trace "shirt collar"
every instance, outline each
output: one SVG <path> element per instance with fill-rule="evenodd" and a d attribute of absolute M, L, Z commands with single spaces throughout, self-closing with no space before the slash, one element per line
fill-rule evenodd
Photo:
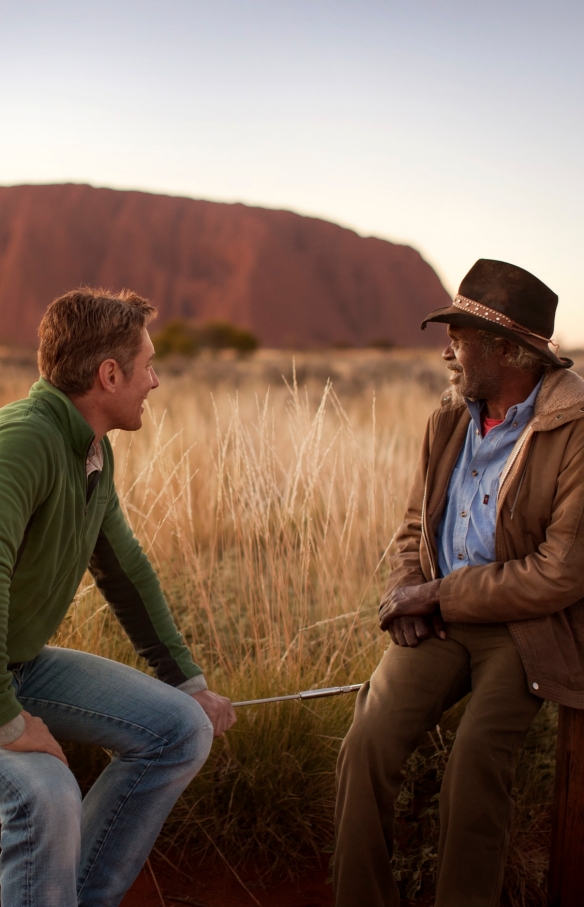
<path fill-rule="evenodd" d="M 533 416 L 536 398 L 541 388 L 543 381 L 543 375 L 526 400 L 509 408 L 504 419 L 502 424 L 508 427 L 511 422 L 517 423 L 517 426 L 522 425 L 526 425 Z M 472 401 L 465 398 L 465 402 L 474 423 L 478 430 L 482 433 L 481 424 L 481 412 L 484 405 L 484 401 Z"/>
<path fill-rule="evenodd" d="M 101 472 L 103 469 L 104 458 L 103 457 L 103 450 L 100 442 L 96 442 L 94 437 L 89 449 L 86 461 L 86 473 L 88 477 L 94 471 Z"/>

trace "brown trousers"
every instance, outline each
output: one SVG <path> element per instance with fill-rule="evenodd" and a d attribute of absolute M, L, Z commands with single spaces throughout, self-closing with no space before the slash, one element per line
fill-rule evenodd
<path fill-rule="evenodd" d="M 371 678 L 358 693 L 354 720 L 341 749 L 338 766 L 337 843 L 334 865 L 334 879 L 337 907 L 398 907 L 399 893 L 390 868 L 393 848 L 394 801 L 401 785 L 403 764 L 427 732 L 437 726 L 444 711 L 473 691 L 456 735 L 440 794 L 440 833 L 435 907 L 497 907 L 500 899 L 512 813 L 512 785 L 518 752 L 542 701 L 529 691 L 523 666 L 506 624 L 449 624 L 447 640 L 429 639 L 412 649 L 391 644 Z"/>

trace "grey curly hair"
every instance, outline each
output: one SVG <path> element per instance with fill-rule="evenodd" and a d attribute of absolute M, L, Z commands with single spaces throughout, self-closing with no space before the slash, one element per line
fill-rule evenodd
<path fill-rule="evenodd" d="M 541 376 L 556 368 L 553 363 L 547 361 L 540 355 L 536 351 L 532 352 L 524 347 L 509 341 L 488 331 L 479 330 L 479 333 L 485 352 L 491 352 L 500 343 L 504 341 L 511 344 L 510 348 L 506 355 L 509 365 L 523 370 L 532 371 Z"/>

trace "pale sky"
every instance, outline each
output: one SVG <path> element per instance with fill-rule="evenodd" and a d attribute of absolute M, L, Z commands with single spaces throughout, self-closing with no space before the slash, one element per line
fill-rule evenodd
<path fill-rule="evenodd" d="M 584 199 L 581 158 L 583 146 L 584 4 L 575 0 L 223 0 L 125 0 L 29 2 L 0 0 L 0 185 L 73 181 L 289 209 L 339 222 L 360 232 L 414 245 L 435 268 L 451 292 L 478 257 L 500 258 L 531 270 L 560 295 L 556 334 L 565 346 L 584 345 L 584 313 L 581 271 Z"/>

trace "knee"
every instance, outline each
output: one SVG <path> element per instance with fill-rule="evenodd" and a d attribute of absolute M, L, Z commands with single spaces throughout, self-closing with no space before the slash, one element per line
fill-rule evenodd
<path fill-rule="evenodd" d="M 372 779 L 376 777 L 389 777 L 400 773 L 404 757 L 404 748 L 397 733 L 388 732 L 387 721 L 382 722 L 371 712 L 364 710 L 356 713 L 355 718 L 343 742 L 339 756 L 337 772 L 339 782 L 343 776 L 358 774 L 362 779 L 365 775 Z"/>
<path fill-rule="evenodd" d="M 213 726 L 210 718 L 195 699 L 181 691 L 177 691 L 176 706 L 172 715 L 172 737 L 174 741 L 174 747 L 180 754 L 181 761 L 191 766 L 193 775 L 200 769 L 208 757 L 213 739 Z"/>
<path fill-rule="evenodd" d="M 33 826 L 41 828 L 47 837 L 62 837 L 67 830 L 77 834 L 81 823 L 81 792 L 74 776 L 67 766 L 54 756 L 43 753 L 14 753 L 21 762 L 18 773 L 11 778 L 8 785 L 3 784 L 2 801 L 2 823 L 7 824 L 23 820 L 32 822 Z"/>
<path fill-rule="evenodd" d="M 31 799 L 34 803 L 35 808 L 47 828 L 51 828 L 57 833 L 61 833 L 65 827 L 80 827 L 82 801 L 81 794 L 77 781 L 67 766 L 55 757 L 44 754 L 37 754 L 46 756 L 43 771 L 39 773 L 40 777 L 35 778 L 31 790 Z M 45 768 L 50 759 L 49 768 Z"/>

